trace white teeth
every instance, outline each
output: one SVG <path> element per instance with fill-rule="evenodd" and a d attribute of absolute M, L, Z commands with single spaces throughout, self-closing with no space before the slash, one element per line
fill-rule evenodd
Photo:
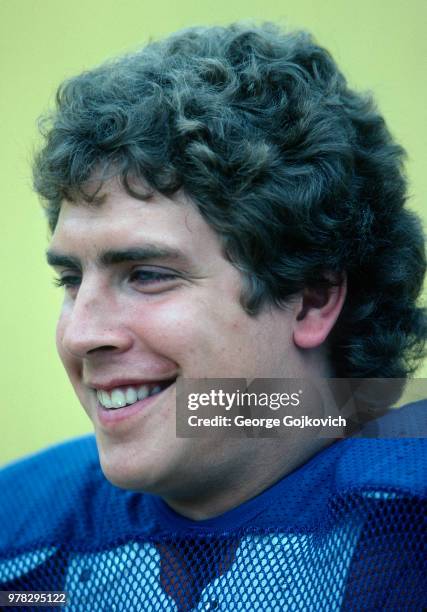
<path fill-rule="evenodd" d="M 126 403 L 128 404 L 132 404 L 136 402 L 138 398 L 137 397 L 137 392 L 134 388 L 130 387 L 126 390 Z"/>
<path fill-rule="evenodd" d="M 119 389 L 114 389 L 111 394 L 111 398 L 112 406 L 113 408 L 117 408 L 124 407 L 126 404 L 126 397 L 124 393 Z"/>
<path fill-rule="evenodd" d="M 98 399 L 99 397 L 101 403 L 107 408 L 112 408 L 113 406 L 111 399 L 108 393 L 104 391 L 99 391 L 101 392 L 98 392 Z M 100 398 L 99 396 L 100 394 L 101 396 Z"/>
<path fill-rule="evenodd" d="M 97 390 L 97 397 L 100 404 L 107 409 L 116 409 L 121 408 L 127 405 L 131 405 L 138 401 L 143 400 L 162 391 L 162 387 L 158 385 L 151 387 L 147 383 L 138 387 L 117 388 L 109 392 L 102 390 Z"/>
<path fill-rule="evenodd" d="M 150 394 L 149 388 L 147 385 L 143 385 L 138 388 L 137 395 L 138 400 L 142 400 L 149 396 L 149 392 Z"/>

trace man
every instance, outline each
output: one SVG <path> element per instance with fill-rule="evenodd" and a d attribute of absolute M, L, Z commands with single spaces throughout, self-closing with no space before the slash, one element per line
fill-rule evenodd
<path fill-rule="evenodd" d="M 325 610 L 420 609 L 425 603 L 423 552 L 425 492 L 422 467 L 426 460 L 424 440 L 333 440 L 307 435 L 302 428 L 282 437 L 178 436 L 175 421 L 177 388 L 187 379 L 256 379 L 404 378 L 414 371 L 426 338 L 425 313 L 416 305 L 426 265 L 418 220 L 406 209 L 401 147 L 394 143 L 371 100 L 350 90 L 331 57 L 306 34 L 283 34 L 272 25 L 250 28 L 236 24 L 227 28 L 190 29 L 72 79 L 60 87 L 55 114 L 45 123 L 46 142 L 35 162 L 35 188 L 44 199 L 52 237 L 46 257 L 66 291 L 57 329 L 57 348 L 75 390 L 94 427 L 101 469 L 92 437 L 70 442 L 5 469 L 2 476 L 2 521 L 17 517 L 2 535 L 0 573 L 1 590 L 67 591 L 70 610 Z M 310 402 L 313 416 L 321 416 L 320 405 Z"/>

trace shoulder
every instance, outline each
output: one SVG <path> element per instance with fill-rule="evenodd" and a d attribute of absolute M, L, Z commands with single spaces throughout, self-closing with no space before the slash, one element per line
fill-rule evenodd
<path fill-rule="evenodd" d="M 98 505 L 115 489 L 105 479 L 100 468 L 95 440 L 93 436 L 84 436 L 49 448 L 6 466 L 0 472 L 0 526 L 0 552 L 10 548 L 27 547 L 31 542 L 54 541 L 70 535 L 66 525 L 84 526 L 84 518 L 94 504 Z"/>
<path fill-rule="evenodd" d="M 386 489 L 397 489 L 411 496 L 425 497 L 427 493 L 427 440 L 423 439 L 359 439 L 355 440 L 348 440 L 343 446 L 343 451 L 335 467 L 335 485 L 337 492 L 345 493 L 351 490 Z"/>
<path fill-rule="evenodd" d="M 71 439 L 49 447 L 5 465 L 0 471 L 0 483 L 23 472 L 35 471 L 48 465 L 53 461 L 58 461 L 66 466 L 67 471 L 84 468 L 82 460 L 84 461 L 97 460 L 96 442 L 93 435 L 87 435 L 77 438 Z M 79 458 L 78 462 L 69 462 L 74 458 Z"/>
<path fill-rule="evenodd" d="M 335 471 L 335 485 L 338 490 L 361 489 L 398 489 L 405 494 L 426 497 L 427 490 L 427 401 L 423 400 L 391 411 L 363 430 L 364 437 L 349 438 L 342 443 Z"/>
<path fill-rule="evenodd" d="M 0 470 L 0 484 L 2 491 L 1 504 L 10 503 L 14 500 L 17 501 L 24 493 L 26 500 L 30 495 L 36 498 L 54 490 L 59 483 L 67 482 L 71 490 L 82 477 L 86 479 L 90 476 L 95 477 L 99 469 L 98 459 L 95 440 L 93 436 L 89 435 L 58 444 L 16 461 L 7 465 Z"/>
<path fill-rule="evenodd" d="M 418 402 L 392 412 L 386 424 L 387 414 L 376 433 L 394 435 L 409 433 L 407 427 L 419 423 L 412 433 L 421 437 L 362 438 L 345 440 L 342 446 L 343 451 L 336 465 L 334 509 L 337 525 L 344 515 L 352 517 L 352 525 L 356 525 L 352 559 L 348 575 L 343 609 L 350 608 L 353 601 L 364 601 L 368 597 L 372 609 L 405 609 L 411 596 L 422 608 L 421 601 L 426 567 L 425 530 L 423 519 L 427 511 L 427 439 L 420 436 L 425 435 L 426 417 L 426 402 Z"/>

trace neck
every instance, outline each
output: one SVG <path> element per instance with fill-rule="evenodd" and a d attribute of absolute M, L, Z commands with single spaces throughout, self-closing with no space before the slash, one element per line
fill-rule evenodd
<path fill-rule="evenodd" d="M 244 452 L 240 449 L 237 462 L 228 466 L 222 473 L 218 470 L 215 476 L 208 481 L 204 480 L 198 483 L 192 480 L 191 495 L 178 496 L 174 494 L 163 496 L 164 501 L 175 511 L 185 517 L 196 521 L 210 519 L 221 515 L 237 507 L 255 497 L 304 464 L 313 456 L 321 450 L 332 443 L 332 439 L 309 440 L 303 445 L 301 437 L 295 436 L 293 440 L 285 439 L 253 439 L 245 440 L 247 447 Z"/>

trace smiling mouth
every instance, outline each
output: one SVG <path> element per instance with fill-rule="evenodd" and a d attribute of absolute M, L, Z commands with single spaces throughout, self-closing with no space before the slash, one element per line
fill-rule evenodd
<path fill-rule="evenodd" d="M 98 401 L 103 408 L 107 410 L 116 410 L 127 407 L 160 393 L 175 383 L 175 379 L 144 384 L 137 386 L 128 385 L 121 387 L 117 387 L 109 391 L 103 390 L 97 390 L 96 393 Z"/>

